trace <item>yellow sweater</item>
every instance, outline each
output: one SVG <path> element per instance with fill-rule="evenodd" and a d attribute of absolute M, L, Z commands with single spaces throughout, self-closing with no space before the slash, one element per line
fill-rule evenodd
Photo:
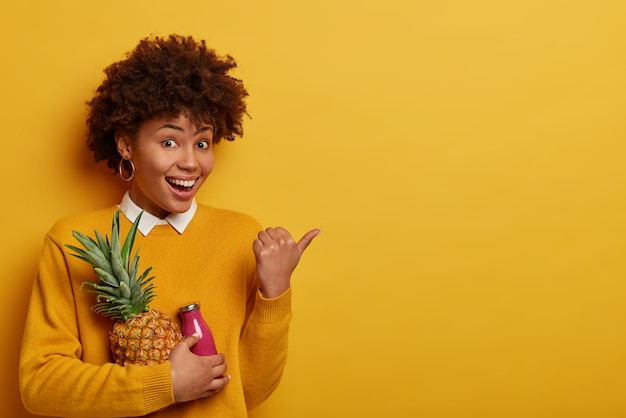
<path fill-rule="evenodd" d="M 254 219 L 240 213 L 199 205 L 197 212 L 182 236 L 169 225 L 157 225 L 146 238 L 137 233 L 134 250 L 140 249 L 140 271 L 154 265 L 156 297 L 150 306 L 165 312 L 180 323 L 178 308 L 191 302 L 200 301 L 203 315 L 213 331 L 218 351 L 225 354 L 231 379 L 225 389 L 209 398 L 178 404 L 174 403 L 169 362 L 156 366 L 119 366 L 113 363 L 108 336 L 113 322 L 90 311 L 96 295 L 79 289 L 83 281 L 99 281 L 89 264 L 70 255 L 64 244 L 78 245 L 70 233 L 73 229 L 91 235 L 93 230 L 109 235 L 115 207 L 58 221 L 46 236 L 37 276 L 33 289 L 23 338 L 20 365 L 20 386 L 25 409 L 37 414 L 72 417 L 124 417 L 151 414 L 155 417 L 246 417 L 248 410 L 260 404 L 277 386 L 286 363 L 288 330 L 291 317 L 291 290 L 276 299 L 264 299 L 259 292 L 252 243 L 261 227 Z M 126 235 L 131 223 L 121 215 L 121 237 Z"/>

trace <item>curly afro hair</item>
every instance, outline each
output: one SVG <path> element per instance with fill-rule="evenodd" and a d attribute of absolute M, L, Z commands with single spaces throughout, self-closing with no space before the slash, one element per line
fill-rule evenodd
<path fill-rule="evenodd" d="M 214 50 L 208 48 L 204 40 L 196 41 L 190 36 L 171 35 L 167 37 L 144 38 L 123 60 L 112 64 L 105 69 L 106 78 L 97 90 L 93 98 L 88 102 L 87 131 L 87 145 L 94 154 L 96 162 L 106 160 L 107 166 L 117 172 L 121 157 L 116 148 L 115 131 L 122 131 L 135 138 L 142 122 L 154 116 L 175 117 L 184 114 L 196 124 L 206 123 L 214 126 L 214 143 L 223 138 L 233 141 L 236 136 L 243 136 L 242 118 L 246 111 L 245 99 L 248 94 L 241 81 L 226 74 L 238 65 L 231 56 L 218 56 Z"/>

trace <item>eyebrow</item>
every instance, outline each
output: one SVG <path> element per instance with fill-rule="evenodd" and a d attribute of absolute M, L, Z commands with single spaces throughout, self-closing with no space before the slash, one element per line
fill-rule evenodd
<path fill-rule="evenodd" d="M 182 132 L 184 132 L 184 129 L 178 125 L 166 123 L 159 128 L 158 127 L 157 131 L 161 129 L 168 128 Z M 194 135 L 197 135 L 201 133 L 209 130 L 213 131 L 213 127 L 211 126 L 206 126 L 199 129 L 195 132 L 194 131 Z"/>

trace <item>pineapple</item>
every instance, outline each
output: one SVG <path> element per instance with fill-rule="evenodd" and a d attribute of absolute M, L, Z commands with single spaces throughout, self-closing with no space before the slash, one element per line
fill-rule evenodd
<path fill-rule="evenodd" d="M 139 251 L 136 252 L 131 261 L 131 252 L 140 218 L 142 213 L 138 216 L 121 246 L 119 226 L 119 211 L 116 211 L 113 218 L 110 242 L 108 236 L 104 237 L 96 230 L 94 239 L 74 230 L 73 235 L 82 245 L 84 249 L 66 243 L 66 247 L 73 251 L 72 255 L 89 263 L 100 278 L 100 283 L 86 281 L 82 283 L 81 290 L 85 285 L 91 288 L 86 290 L 96 294 L 96 304 L 91 308 L 94 312 L 111 318 L 116 321 L 110 334 L 111 348 L 116 363 L 123 366 L 131 364 L 142 365 L 160 364 L 167 360 L 175 345 L 184 338 L 178 326 L 168 315 L 148 306 L 155 296 L 153 280 L 155 276 L 147 277 L 153 267 L 148 268 L 138 277 L 139 261 Z"/>

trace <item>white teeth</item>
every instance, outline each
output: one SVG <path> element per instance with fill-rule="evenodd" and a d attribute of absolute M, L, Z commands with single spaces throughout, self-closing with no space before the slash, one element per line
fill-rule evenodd
<path fill-rule="evenodd" d="M 168 183 L 169 182 L 175 185 L 184 187 L 189 188 L 190 188 L 195 184 L 195 180 L 184 180 L 172 179 L 168 179 Z"/>

